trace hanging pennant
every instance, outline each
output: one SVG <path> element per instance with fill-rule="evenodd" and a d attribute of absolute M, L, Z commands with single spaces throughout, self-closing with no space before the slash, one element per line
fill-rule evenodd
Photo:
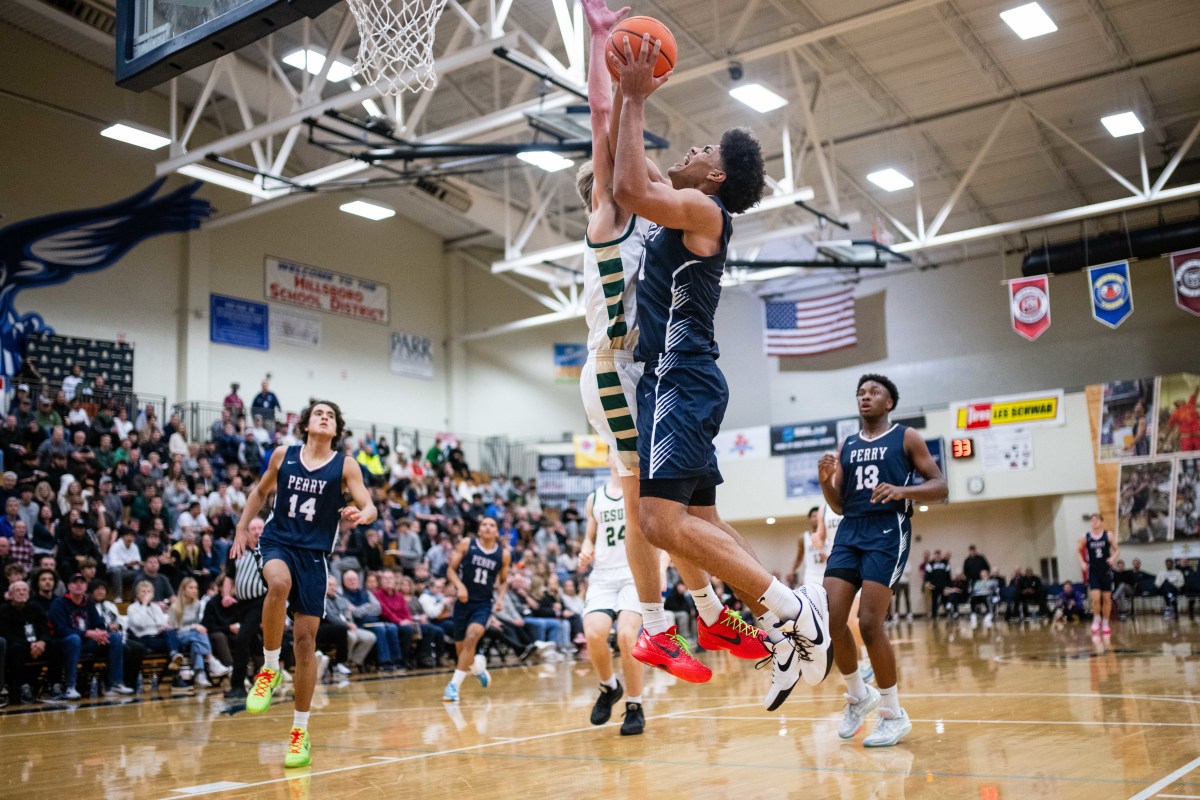
<path fill-rule="evenodd" d="M 1030 341 L 1034 341 L 1049 328 L 1051 323 L 1048 278 L 1045 275 L 1012 280 L 1008 282 L 1011 314 L 1013 329 L 1020 335 Z"/>
<path fill-rule="evenodd" d="M 1087 268 L 1090 293 L 1093 319 L 1115 330 L 1133 313 L 1132 291 L 1128 261 L 1115 263 Z"/>
<path fill-rule="evenodd" d="M 1184 310 L 1194 315 L 1200 316 L 1200 248 L 1169 254 L 1176 304 Z"/>

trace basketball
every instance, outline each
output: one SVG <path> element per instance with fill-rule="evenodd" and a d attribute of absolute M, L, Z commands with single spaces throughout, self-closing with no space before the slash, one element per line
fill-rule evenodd
<path fill-rule="evenodd" d="M 660 54 L 654 70 L 654 76 L 660 77 L 675 67 L 677 55 L 677 47 L 673 34 L 661 21 L 647 16 L 634 16 L 621 21 L 611 31 L 606 51 L 613 54 L 624 63 L 624 37 L 628 37 L 633 55 L 637 56 L 641 47 L 643 35 L 649 33 L 652 45 L 655 39 L 661 40 Z M 607 61 L 607 67 L 614 81 L 619 82 L 620 78 L 611 61 Z"/>

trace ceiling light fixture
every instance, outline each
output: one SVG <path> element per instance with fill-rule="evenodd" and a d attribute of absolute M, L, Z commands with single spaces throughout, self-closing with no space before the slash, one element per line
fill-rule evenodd
<path fill-rule="evenodd" d="M 356 200 L 344 204 L 339 207 L 342 211 L 372 220 L 377 221 L 389 218 L 396 214 L 395 210 L 375 203 L 361 200 Z"/>
<path fill-rule="evenodd" d="M 912 180 L 893 168 L 887 168 L 867 174 L 868 180 L 886 191 L 892 192 L 904 189 L 910 188 L 915 185 Z"/>
<path fill-rule="evenodd" d="M 177 173 L 249 195 L 261 199 L 270 199 L 287 194 L 290 189 L 284 188 L 268 190 L 263 188 L 256 182 L 206 166 L 197 164 L 189 164 L 178 168 Z"/>
<path fill-rule="evenodd" d="M 737 86 L 729 90 L 730 96 L 760 113 L 765 113 L 782 107 L 789 103 L 786 99 L 758 83 L 751 83 Z"/>
<path fill-rule="evenodd" d="M 1100 120 L 1113 138 L 1142 133 L 1146 129 L 1133 111 L 1128 111 L 1104 117 Z"/>
<path fill-rule="evenodd" d="M 776 522 L 776 518 L 774 517 L 767 517 L 765 521 L 767 525 L 774 525 Z"/>
<path fill-rule="evenodd" d="M 574 162 L 553 152 L 547 151 L 529 151 L 516 154 L 519 159 L 548 172 L 555 172 L 573 166 Z"/>
<path fill-rule="evenodd" d="M 150 150 L 157 150 L 169 144 L 171 139 L 163 135 L 129 122 L 118 122 L 100 132 L 102 136 Z"/>
<path fill-rule="evenodd" d="M 1023 41 L 1054 32 L 1059 29 L 1037 2 L 1033 2 L 1000 13 L 1001 18 Z"/>
<path fill-rule="evenodd" d="M 300 49 L 288 54 L 282 59 L 283 63 L 298 69 L 305 69 L 311 74 L 320 75 L 325 63 L 325 55 L 313 50 Z M 348 79 L 353 73 L 352 65 L 336 59 L 329 69 L 327 80 L 332 83 L 337 83 Z"/>

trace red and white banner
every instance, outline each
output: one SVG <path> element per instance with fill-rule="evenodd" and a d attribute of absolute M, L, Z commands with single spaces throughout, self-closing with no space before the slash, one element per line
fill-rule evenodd
<path fill-rule="evenodd" d="M 1176 304 L 1184 310 L 1194 315 L 1200 316 L 1200 248 L 1169 254 Z"/>
<path fill-rule="evenodd" d="M 1048 275 L 1010 280 L 1008 284 L 1011 317 L 1013 328 L 1018 334 L 1030 341 L 1034 341 L 1051 326 Z"/>
<path fill-rule="evenodd" d="M 379 324 L 387 324 L 389 319 L 389 292 L 386 284 L 282 259 L 265 257 L 265 295 L 269 300 Z"/>

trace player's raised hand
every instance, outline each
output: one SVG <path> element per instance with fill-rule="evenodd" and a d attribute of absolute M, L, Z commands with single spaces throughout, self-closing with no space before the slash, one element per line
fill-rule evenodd
<path fill-rule="evenodd" d="M 626 6 L 615 12 L 608 8 L 605 0 L 582 0 L 584 14 L 592 34 L 607 34 L 618 21 L 630 11 L 630 7 Z"/>
<path fill-rule="evenodd" d="M 235 560 L 239 559 L 248 550 L 252 550 L 258 547 L 258 536 L 250 531 L 247 527 L 238 526 L 233 545 L 230 552 L 231 557 Z"/>
<path fill-rule="evenodd" d="M 836 472 L 837 464 L 837 459 L 836 454 L 830 451 L 823 454 L 818 463 L 818 478 L 821 483 L 827 483 L 831 481 Z"/>
<path fill-rule="evenodd" d="M 871 501 L 872 504 L 906 499 L 903 488 L 886 483 L 881 483 L 877 484 L 872 492 Z"/>
<path fill-rule="evenodd" d="M 661 41 L 656 39 L 652 43 L 649 32 L 643 35 L 638 55 L 634 56 L 628 35 L 622 37 L 624 61 L 614 53 L 609 52 L 609 59 L 621 77 L 620 84 L 624 97 L 647 97 L 667 81 L 673 72 L 669 71 L 660 77 L 654 77 L 654 69 L 657 64 L 661 48 Z"/>

